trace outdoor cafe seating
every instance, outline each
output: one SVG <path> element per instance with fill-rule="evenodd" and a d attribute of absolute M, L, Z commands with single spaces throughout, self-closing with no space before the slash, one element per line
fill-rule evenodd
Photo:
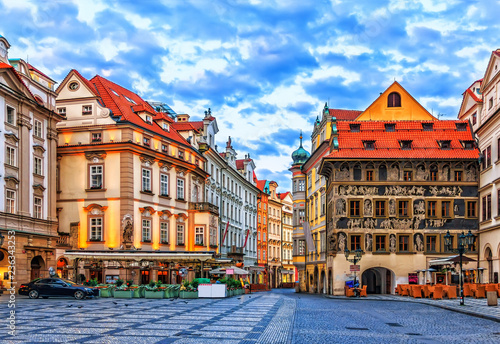
<path fill-rule="evenodd" d="M 356 292 L 360 294 L 358 295 L 361 297 L 367 297 L 367 286 L 365 285 L 360 288 L 351 288 L 347 286 L 345 286 L 345 296 L 348 297 L 354 297 L 356 296 Z"/>

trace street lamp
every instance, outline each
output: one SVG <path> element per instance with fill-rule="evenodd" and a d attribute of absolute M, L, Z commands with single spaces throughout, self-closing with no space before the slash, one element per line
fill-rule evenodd
<path fill-rule="evenodd" d="M 352 263 L 355 265 L 360 261 L 364 252 L 359 248 L 353 251 L 354 255 L 353 258 L 349 258 L 351 252 L 350 250 L 346 248 L 344 252 L 347 261 Z M 354 284 L 353 286 L 357 297 L 358 295 L 359 297 L 359 293 L 357 293 L 356 284 L 357 280 L 356 279 L 356 271 L 354 271 Z"/>
<path fill-rule="evenodd" d="M 462 266 L 463 258 L 463 254 L 471 250 L 474 242 L 474 236 L 471 232 L 471 230 L 465 235 L 463 231 L 458 238 L 457 249 L 452 248 L 452 237 L 448 230 L 447 233 L 444 237 L 445 243 L 445 249 L 450 252 L 459 253 L 460 275 L 460 305 L 464 305 L 463 277 Z"/>

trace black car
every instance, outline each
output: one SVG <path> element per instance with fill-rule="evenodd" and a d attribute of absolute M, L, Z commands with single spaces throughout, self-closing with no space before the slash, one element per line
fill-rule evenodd
<path fill-rule="evenodd" d="M 71 281 L 59 278 L 40 278 L 34 280 L 27 284 L 21 284 L 19 291 L 19 295 L 26 295 L 30 298 L 35 299 L 40 296 L 44 298 L 53 297 L 64 297 L 71 296 L 78 300 L 94 296 L 94 289 L 86 286 L 79 285 Z"/>

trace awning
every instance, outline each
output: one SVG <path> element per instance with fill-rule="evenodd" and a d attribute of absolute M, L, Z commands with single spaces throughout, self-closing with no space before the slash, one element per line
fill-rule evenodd
<path fill-rule="evenodd" d="M 250 266 L 248 267 L 249 271 L 257 271 L 261 272 L 265 271 L 265 267 L 257 266 Z"/>
<path fill-rule="evenodd" d="M 144 260 L 149 261 L 159 260 L 166 261 L 164 260 L 177 261 L 207 261 L 213 258 L 213 254 L 209 252 L 172 252 L 150 251 L 85 251 L 65 251 L 65 257 L 70 258 L 109 260 L 129 260 L 140 261 Z"/>
<path fill-rule="evenodd" d="M 282 270 L 281 272 L 282 274 L 286 274 L 293 275 L 294 273 L 294 271 L 292 270 Z"/>
<path fill-rule="evenodd" d="M 233 270 L 233 274 L 236 275 L 247 275 L 250 273 L 247 271 L 242 269 L 235 266 L 230 266 L 232 267 L 224 267 L 216 269 L 213 270 L 208 273 L 213 274 L 226 274 L 226 270 Z"/>
<path fill-rule="evenodd" d="M 431 266 L 440 265 L 449 265 L 457 263 L 461 262 L 460 261 L 460 256 L 458 255 L 453 255 L 455 256 L 451 256 L 444 258 L 436 259 L 429 261 L 429 265 Z M 473 259 L 466 256 L 462 256 L 462 262 L 465 263 L 471 262 L 475 262 L 477 261 Z"/>

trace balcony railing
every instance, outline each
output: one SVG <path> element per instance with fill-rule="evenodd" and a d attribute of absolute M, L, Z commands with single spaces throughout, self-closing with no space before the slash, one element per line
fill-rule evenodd
<path fill-rule="evenodd" d="M 239 247 L 235 245 L 232 245 L 229 249 L 228 255 L 229 254 L 236 254 L 243 255 L 243 247 Z"/>
<path fill-rule="evenodd" d="M 69 239 L 70 237 L 67 235 L 63 235 L 65 236 L 59 236 L 56 240 L 56 245 L 59 246 L 70 246 Z"/>
<path fill-rule="evenodd" d="M 216 206 L 210 203 L 206 202 L 190 202 L 189 205 L 189 210 L 195 210 L 203 212 L 210 212 L 217 215 L 219 214 L 219 208 Z"/>

